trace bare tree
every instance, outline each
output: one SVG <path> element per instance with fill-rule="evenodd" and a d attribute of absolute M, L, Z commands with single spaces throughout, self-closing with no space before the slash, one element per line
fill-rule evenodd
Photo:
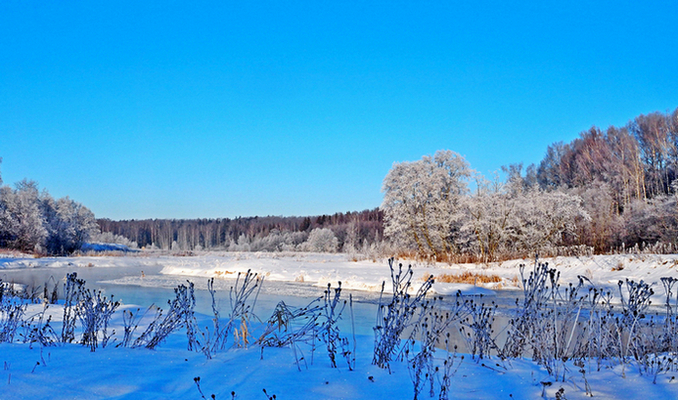
<path fill-rule="evenodd" d="M 565 174 L 568 169 L 568 165 L 563 165 L 563 161 L 564 154 L 569 150 L 569 145 L 562 142 L 557 142 L 548 146 L 546 154 L 544 158 L 537 169 L 537 180 L 540 185 L 545 188 L 554 189 L 566 184 Z"/>
<path fill-rule="evenodd" d="M 657 195 L 669 193 L 669 186 L 675 175 L 675 171 L 669 170 L 669 154 L 675 153 L 675 144 L 670 141 L 669 131 L 670 123 L 670 118 L 657 112 L 646 115 L 640 115 L 628 126 L 639 143 L 643 160 L 646 166 L 646 175 L 648 182 L 648 188 L 652 197 Z"/>

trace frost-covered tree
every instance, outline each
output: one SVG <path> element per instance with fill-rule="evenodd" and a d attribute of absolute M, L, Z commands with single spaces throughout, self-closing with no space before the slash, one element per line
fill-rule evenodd
<path fill-rule="evenodd" d="M 464 220 L 461 231 L 466 235 L 465 247 L 479 255 L 483 260 L 494 260 L 498 253 L 506 250 L 515 238 L 515 229 L 518 224 L 516 209 L 517 202 L 516 195 L 516 190 L 510 190 L 509 186 L 503 184 L 497 180 L 489 182 L 479 176 L 477 180 L 476 190 L 472 195 L 465 198 L 464 205 Z"/>
<path fill-rule="evenodd" d="M 458 227 L 460 203 L 462 197 L 467 191 L 467 181 L 471 174 L 469 166 L 463 157 L 449 150 L 440 150 L 433 157 L 425 156 L 419 161 L 395 163 L 385 178 L 383 184 L 384 199 L 381 208 L 384 213 L 385 222 L 384 233 L 401 245 L 410 247 L 415 246 L 420 252 L 437 256 L 442 252 L 452 251 L 455 247 L 452 234 Z"/>
<path fill-rule="evenodd" d="M 582 197 L 564 190 L 550 191 L 545 191 L 535 185 L 517 198 L 516 212 L 518 224 L 514 230 L 516 246 L 523 251 L 538 251 L 542 249 L 549 249 L 562 243 L 565 235 L 575 236 L 578 224 L 591 219 L 582 206 Z"/>
<path fill-rule="evenodd" d="M 571 189 L 570 192 L 579 195 L 582 199 L 582 206 L 590 218 L 581 221 L 578 225 L 577 231 L 578 239 L 575 243 L 580 243 L 592 247 L 598 252 L 606 251 L 621 242 L 621 238 L 623 226 L 623 219 L 619 212 L 617 194 L 609 183 L 603 182 L 597 180 L 584 187 Z"/>
<path fill-rule="evenodd" d="M 249 238 L 244 234 L 240 234 L 237 241 L 233 240 L 230 241 L 228 248 L 229 251 L 249 251 L 251 250 Z"/>
<path fill-rule="evenodd" d="M 566 176 L 568 168 L 563 161 L 564 155 L 569 151 L 570 146 L 562 142 L 556 142 L 547 147 L 546 155 L 539 165 L 536 176 L 539 183 L 543 188 L 555 189 L 566 184 L 567 181 Z"/>
<path fill-rule="evenodd" d="M 668 244 L 678 245 L 678 194 L 666 196 L 659 196 L 649 200 L 644 201 L 640 200 L 631 204 L 625 215 L 624 235 L 623 240 L 627 245 L 632 244 L 648 245 L 660 242 Z"/>
<path fill-rule="evenodd" d="M 90 238 L 90 241 L 94 243 L 113 244 L 120 244 L 132 249 L 138 248 L 138 244 L 121 235 L 117 235 L 110 232 L 94 232 Z"/>
<path fill-rule="evenodd" d="M 359 233 L 358 224 L 353 220 L 348 226 L 346 232 L 346 236 L 343 245 L 343 252 L 351 254 L 356 253 L 358 248 L 360 244 L 360 237 Z"/>
<path fill-rule="evenodd" d="M 45 221 L 45 226 L 48 233 L 44 245 L 46 251 L 51 254 L 67 254 L 80 249 L 83 244 L 94 234 L 99 230 L 93 213 L 81 204 L 74 201 L 67 197 L 55 201 L 52 197 L 45 193 L 42 199 L 42 208 Z"/>
<path fill-rule="evenodd" d="M 12 243 L 15 233 L 15 220 L 12 211 L 14 200 L 14 193 L 10 187 L 2 186 L 0 189 L 0 248 L 5 247 L 10 247 L 10 243 Z"/>
<path fill-rule="evenodd" d="M 328 228 L 315 228 L 310 233 L 306 242 L 302 243 L 300 247 L 302 251 L 313 252 L 336 252 L 338 248 L 339 244 L 338 240 L 332 230 Z"/>
<path fill-rule="evenodd" d="M 44 221 L 40 208 L 39 194 L 36 182 L 24 180 L 17 183 L 15 191 L 8 187 L 3 187 L 0 192 L 0 241 L 5 242 L 0 244 L 23 251 L 30 251 L 39 250 L 41 244 L 46 236 L 47 232 L 43 225 Z"/>
<path fill-rule="evenodd" d="M 666 194 L 670 192 L 670 184 L 676 177 L 675 161 L 670 158 L 676 154 L 676 145 L 672 140 L 672 124 L 670 115 L 656 112 L 646 115 L 641 115 L 635 118 L 629 125 L 630 130 L 637 140 L 640 146 L 642 156 L 646 169 L 646 176 L 647 188 L 651 196 Z"/>
<path fill-rule="evenodd" d="M 497 181 L 491 183 L 479 182 L 476 193 L 468 197 L 466 203 L 466 217 L 462 230 L 468 237 L 468 247 L 484 260 L 493 261 L 501 254 L 512 255 L 539 252 L 544 250 L 548 251 L 563 243 L 566 235 L 573 236 L 577 234 L 577 228 L 581 223 L 590 220 L 583 207 L 581 197 L 563 190 L 546 191 L 536 186 L 525 189 L 520 180 L 514 179 L 505 184 Z"/>
<path fill-rule="evenodd" d="M 250 251 L 266 251 L 270 252 L 281 251 L 293 251 L 308 238 L 309 235 L 305 232 L 282 232 L 277 229 L 272 229 L 268 235 L 262 238 L 256 238 L 250 243 Z"/>
<path fill-rule="evenodd" d="M 6 186 L 0 187 L 0 247 L 6 247 L 26 251 L 44 252 L 50 254 L 65 254 L 78 250 L 91 234 L 99 230 L 92 212 L 81 204 L 73 201 L 67 197 L 55 201 L 45 190 L 40 194 L 37 183 L 32 181 L 24 180 L 16 184 L 15 190 Z"/>

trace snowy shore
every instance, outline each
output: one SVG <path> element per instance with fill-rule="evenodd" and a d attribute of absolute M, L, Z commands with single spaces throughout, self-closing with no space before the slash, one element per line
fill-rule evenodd
<path fill-rule="evenodd" d="M 265 277 L 267 281 L 292 282 L 303 282 L 321 287 L 341 281 L 344 289 L 379 292 L 383 282 L 391 282 L 387 259 L 355 260 L 344 254 L 296 253 L 255 253 L 209 252 L 190 256 L 176 256 L 153 253 L 143 253 L 118 257 L 77 257 L 41 258 L 0 256 L 0 279 L 3 269 L 22 269 L 45 268 L 60 270 L 80 270 L 92 268 L 135 268 L 143 271 L 158 270 L 159 274 L 194 278 L 196 280 L 215 277 L 228 279 L 250 270 Z M 596 287 L 615 288 L 619 280 L 642 280 L 658 287 L 662 277 L 678 277 L 678 255 L 639 254 L 635 255 L 609 255 L 574 257 L 560 257 L 539 259 L 559 271 L 561 283 L 576 283 L 579 275 L 585 277 Z M 396 261 L 405 267 L 412 264 L 415 282 L 423 282 L 427 276 L 456 275 L 467 273 L 501 277 L 501 282 L 469 284 L 436 282 L 432 288 L 435 293 L 450 294 L 460 290 L 465 294 L 490 294 L 492 290 L 504 289 L 513 290 L 520 289 L 520 264 L 525 265 L 526 276 L 534 264 L 534 259 L 520 259 L 486 264 L 463 264 L 425 263 L 402 260 Z M 149 285 L 140 274 L 125 278 L 125 284 Z M 387 283 L 385 290 L 391 290 Z"/>
<path fill-rule="evenodd" d="M 312 354 L 306 353 L 302 371 L 290 348 L 234 348 L 217 353 L 210 359 L 195 351 L 186 351 L 186 333 L 178 330 L 156 349 L 105 347 L 93 353 L 81 345 L 70 344 L 42 347 L 36 344 L 0 343 L 0 361 L 4 366 L 0 374 L 0 397 L 4 399 L 202 399 L 194 378 L 200 377 L 199 384 L 208 399 L 212 393 L 216 399 L 265 399 L 264 389 L 278 399 L 411 399 L 414 395 L 410 373 L 405 363 L 394 363 L 390 372 L 372 365 L 373 335 L 361 333 L 356 338 L 356 363 L 352 372 L 343 364 L 331 369 L 327 356 L 320 347 Z M 389 291 L 390 273 L 387 260 L 352 260 L 342 254 L 261 253 L 208 253 L 187 257 L 143 253 L 121 257 L 36 258 L 17 256 L 0 256 L 0 277 L 10 272 L 48 269 L 56 275 L 62 272 L 114 269 L 126 276 L 113 278 L 110 283 L 138 286 L 160 285 L 163 277 L 201 281 L 211 277 L 229 279 L 249 270 L 265 276 L 268 281 L 306 283 L 321 287 L 341 281 L 344 288 L 378 292 L 384 280 Z M 610 362 L 598 371 L 594 365 L 587 365 L 583 375 L 572 361 L 565 362 L 566 379 L 558 382 L 542 367 L 528 359 L 518 358 L 504 363 L 497 359 L 474 360 L 468 355 L 456 354 L 450 388 L 450 398 L 517 399 L 556 398 L 558 390 L 569 400 L 587 398 L 587 385 L 597 399 L 678 398 L 678 383 L 673 372 L 659 374 L 656 383 L 632 364 L 623 366 Z M 661 277 L 678 277 L 678 255 L 613 255 L 606 256 L 554 258 L 541 260 L 561 271 L 561 283 L 576 282 L 579 275 L 584 276 L 597 286 L 616 288 L 618 280 L 643 280 L 653 285 L 657 298 L 654 304 L 661 304 Z M 438 293 L 491 294 L 498 290 L 515 290 L 522 263 L 531 271 L 533 260 L 513 260 L 489 265 L 412 263 L 415 281 L 422 282 L 425 276 L 456 275 L 467 273 L 501 276 L 502 281 L 483 285 L 435 283 L 433 289 Z M 117 332 L 118 342 L 124 327 L 121 310 L 135 308 L 125 304 L 113 315 L 110 328 Z M 55 327 L 60 327 L 64 308 L 51 304 L 46 312 Z M 36 315 L 43 310 L 43 305 L 30 305 L 25 315 Z M 210 315 L 197 315 L 199 326 L 209 324 Z M 446 352 L 438 350 L 436 358 L 444 357 Z M 425 389 L 419 398 L 430 398 Z"/>

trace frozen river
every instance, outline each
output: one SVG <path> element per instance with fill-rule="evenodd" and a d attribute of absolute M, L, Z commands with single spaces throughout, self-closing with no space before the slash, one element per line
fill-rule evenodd
<path fill-rule="evenodd" d="M 28 291 L 36 290 L 41 293 L 45 283 L 50 291 L 57 283 L 59 296 L 63 296 L 63 290 L 66 273 L 77 272 L 78 278 L 85 279 L 87 288 L 101 290 L 105 296 L 111 296 L 125 304 L 146 307 L 155 304 L 162 308 L 166 307 L 168 300 L 174 298 L 174 288 L 189 281 L 195 284 L 196 305 L 195 312 L 211 316 L 211 300 L 207 287 L 207 279 L 190 276 L 168 275 L 160 274 L 162 266 L 136 265 L 128 265 L 123 267 L 109 267 L 103 268 L 89 267 L 37 268 L 4 269 L 0 271 L 0 280 L 24 285 Z M 264 281 L 253 312 L 264 321 L 270 316 L 278 302 L 283 301 L 288 305 L 298 307 L 305 306 L 323 295 L 325 288 L 306 283 L 271 281 Z M 353 299 L 353 309 L 357 334 L 371 334 L 375 321 L 379 299 L 379 293 L 367 291 L 342 290 L 342 299 L 348 300 L 350 294 Z M 216 296 L 222 316 L 226 316 L 230 307 L 229 294 L 230 289 L 235 283 L 235 279 L 220 278 L 215 280 Z M 493 300 L 506 309 L 515 304 L 516 291 L 499 291 L 497 294 L 486 298 L 488 302 Z M 442 296 L 441 308 L 456 300 L 456 296 Z M 344 312 L 344 321 L 348 321 L 349 309 Z"/>

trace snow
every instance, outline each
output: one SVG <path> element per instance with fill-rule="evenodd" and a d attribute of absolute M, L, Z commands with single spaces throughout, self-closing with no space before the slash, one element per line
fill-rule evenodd
<path fill-rule="evenodd" d="M 208 398 L 213 393 L 217 399 L 231 399 L 231 392 L 235 392 L 238 399 L 264 399 L 263 389 L 281 399 L 406 399 L 412 397 L 412 390 L 407 368 L 393 368 L 391 374 L 370 364 L 369 348 L 360 349 L 358 367 L 354 372 L 343 368 L 331 369 L 326 359 L 318 359 L 307 369 L 298 370 L 290 349 L 266 349 L 262 360 L 260 350 L 254 347 L 223 352 L 208 361 L 200 354 L 168 345 L 161 347 L 157 350 L 109 348 L 92 353 L 86 348 L 76 345 L 69 345 L 44 349 L 42 357 L 38 348 L 29 349 L 25 346 L 0 344 L 0 354 L 10 365 L 0 375 L 3 387 L 2 399 L 130 399 L 134 398 L 155 399 L 200 399 L 194 380 L 199 375 L 201 387 Z M 499 373 L 465 360 L 457 372 L 453 398 L 465 399 L 492 398 L 532 398 L 538 397 L 542 390 L 538 380 L 548 378 L 530 363 L 522 360 L 515 363 L 511 370 Z M 493 386 L 490 391 L 483 382 L 496 381 L 498 375 L 502 378 L 502 386 Z M 360 342 L 371 343 L 370 338 L 364 336 Z M 43 358 L 46 362 L 35 367 Z"/>
<path fill-rule="evenodd" d="M 264 390 L 280 399 L 413 399 L 412 384 L 407 366 L 396 361 L 390 373 L 371 365 L 374 336 L 370 332 L 370 315 L 364 317 L 357 336 L 356 369 L 351 371 L 338 360 L 339 368 L 330 368 L 328 358 L 321 345 L 313 354 L 305 353 L 307 365 L 299 371 L 291 348 L 265 348 L 262 355 L 260 347 L 234 348 L 219 352 L 210 360 L 200 353 L 188 351 L 185 332 L 175 332 L 155 350 L 106 347 L 92 353 L 84 346 L 69 344 L 43 348 L 35 345 L 0 343 L 0 391 L 2 399 L 135 399 L 201 399 L 193 378 L 200 377 L 200 386 L 208 399 L 212 393 L 219 399 L 230 399 L 233 391 L 238 399 L 265 399 Z M 41 270 L 54 274 L 70 272 L 99 273 L 108 284 L 138 287 L 167 287 L 190 278 L 199 289 L 210 276 L 229 281 L 239 273 L 251 270 L 265 276 L 268 282 L 303 282 L 318 287 L 318 294 L 329 283 L 342 282 L 342 288 L 379 293 L 383 281 L 391 281 L 387 260 L 351 260 L 344 254 L 263 253 L 205 253 L 190 257 L 179 257 L 166 254 L 141 252 L 119 257 L 92 257 L 34 258 L 21 255 L 0 258 L 0 278 Z M 477 362 L 466 356 L 456 355 L 450 398 L 472 398 L 503 399 L 540 398 L 544 389 L 546 398 L 554 398 L 561 387 L 567 399 L 586 399 L 585 383 L 578 367 L 569 363 L 566 382 L 557 382 L 531 360 L 519 359 L 504 363 L 494 358 Z M 585 257 L 560 257 L 542 260 L 561 271 L 561 282 L 576 282 L 578 275 L 585 276 L 597 285 L 616 288 L 618 280 L 633 279 L 652 283 L 660 299 L 662 292 L 660 278 L 666 276 L 678 277 L 678 255 L 612 255 Z M 619 366 L 608 366 L 598 371 L 589 366 L 586 377 L 595 397 L 605 399 L 678 398 L 678 380 L 671 374 L 660 374 L 656 384 L 629 364 L 623 373 Z M 469 264 L 413 263 L 414 278 L 422 283 L 425 276 L 469 272 L 501 276 L 504 282 L 483 287 L 465 284 L 435 283 L 433 289 L 440 294 L 456 293 L 492 295 L 503 289 L 517 289 L 514 283 L 522 263 L 529 270 L 532 260 L 513 260 L 507 262 L 473 265 Z M 121 312 L 123 308 L 134 309 L 134 305 L 126 304 L 117 311 L 112 321 L 112 328 L 120 334 L 123 330 Z M 63 314 L 59 305 L 52 305 L 46 310 L 58 327 Z M 42 305 L 30 305 L 27 315 L 42 312 Z M 199 314 L 199 325 L 205 326 L 211 317 Z M 442 358 L 446 352 L 438 350 L 435 357 Z M 426 388 L 419 398 L 429 398 Z"/>
<path fill-rule="evenodd" d="M 81 257 L 35 258 L 28 257 L 0 258 L 0 271 L 6 269 L 49 268 L 57 269 L 72 268 L 127 268 L 131 266 L 147 271 L 159 268 L 162 275 L 181 276 L 196 278 L 235 278 L 238 274 L 250 270 L 266 277 L 268 281 L 309 283 L 324 288 L 329 283 L 335 284 L 340 280 L 344 289 L 379 292 L 384 281 L 390 282 L 390 273 L 386 259 L 353 261 L 345 254 L 303 253 L 259 253 L 207 252 L 193 256 L 175 256 L 164 254 L 142 252 L 121 257 L 107 257 L 85 256 Z M 660 278 L 667 276 L 678 277 L 678 255 L 633 254 L 629 255 L 604 255 L 577 257 L 560 257 L 539 259 L 558 270 L 561 275 L 560 283 L 576 283 L 579 275 L 585 277 L 597 286 L 615 288 L 619 280 L 643 280 L 661 288 Z M 465 284 L 434 283 L 433 290 L 440 294 L 450 294 L 460 290 L 465 294 L 491 294 L 493 289 L 519 289 L 520 265 L 526 265 L 526 271 L 530 270 L 535 260 L 522 259 L 484 264 L 461 264 L 427 263 L 400 261 L 405 266 L 412 263 L 415 279 L 422 284 L 426 276 L 447 274 L 456 275 L 466 272 L 488 275 L 496 275 L 504 279 L 500 284 L 486 284 L 481 287 Z M 662 290 L 655 290 L 660 297 Z"/>

